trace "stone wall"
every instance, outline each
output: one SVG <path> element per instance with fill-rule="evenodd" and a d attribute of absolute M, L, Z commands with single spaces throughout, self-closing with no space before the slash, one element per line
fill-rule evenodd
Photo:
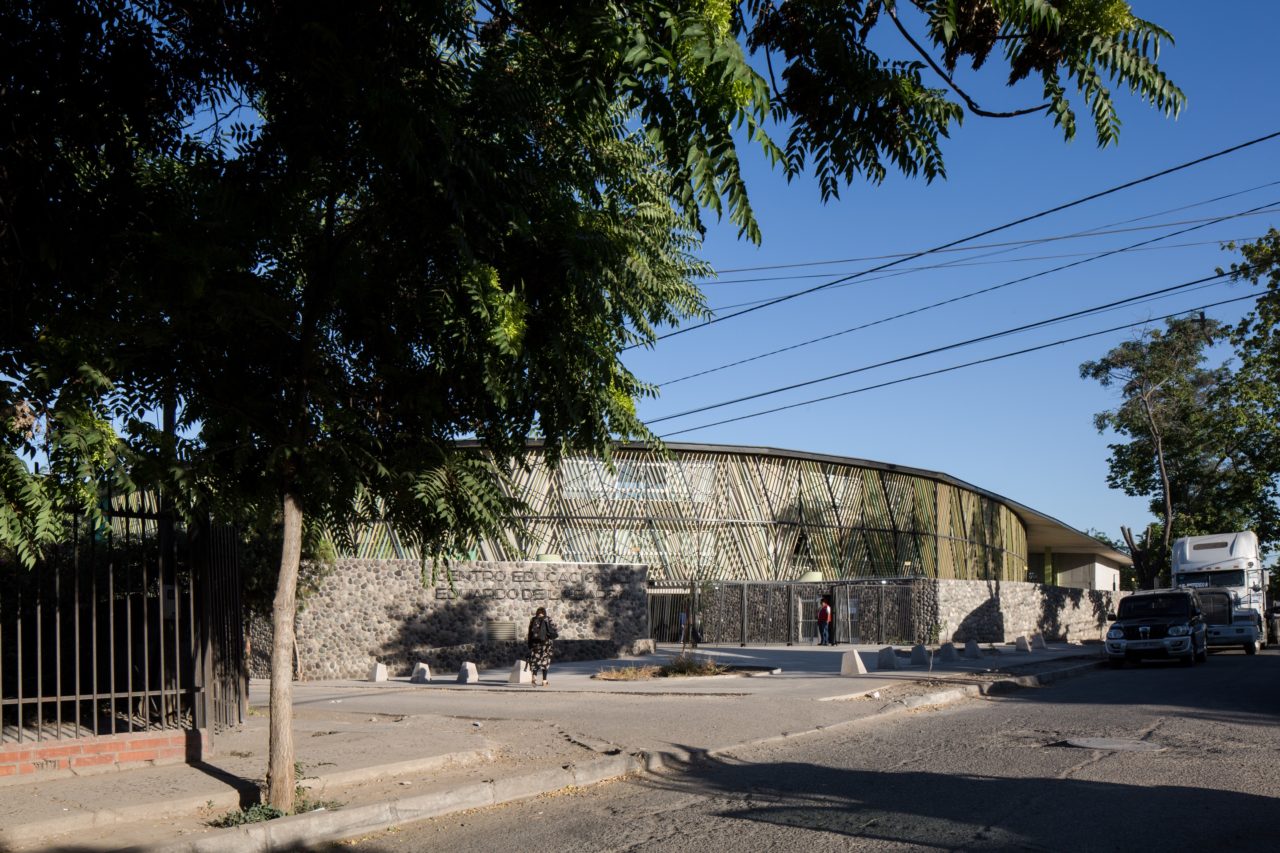
<path fill-rule="evenodd" d="M 1008 642 L 1023 634 L 1042 633 L 1047 640 L 1094 641 L 1103 639 L 1107 626 L 1106 614 L 1113 610 L 1120 594 L 1107 591 L 1092 591 L 1031 583 L 990 580 L 937 580 L 937 617 L 940 641 L 962 642 L 972 639 L 982 642 Z"/>
<path fill-rule="evenodd" d="M 554 657 L 559 660 L 596 659 L 634 651 L 647 637 L 646 566 L 537 562 L 472 562 L 453 565 L 449 576 L 440 568 L 434 583 L 423 583 L 419 562 L 410 560 L 339 559 L 327 575 L 320 589 L 306 600 L 297 617 L 298 633 L 296 671 L 298 679 L 365 678 L 373 662 L 386 663 L 390 675 L 408 676 L 418 660 L 436 669 L 452 673 L 464 659 L 483 667 L 507 665 L 524 656 L 527 624 L 537 607 L 543 606 L 559 630 Z M 271 628 L 260 619 L 251 624 L 251 675 L 262 678 L 269 673 Z M 516 641 L 493 636 L 489 630 L 493 623 L 514 623 Z"/>

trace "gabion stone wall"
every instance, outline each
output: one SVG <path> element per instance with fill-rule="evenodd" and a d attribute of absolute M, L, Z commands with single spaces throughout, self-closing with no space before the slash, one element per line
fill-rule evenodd
<path fill-rule="evenodd" d="M 933 580 L 937 590 L 937 617 L 940 641 L 964 642 L 971 639 L 981 642 L 1008 642 L 1023 634 L 1042 633 L 1047 640 L 1084 641 L 1101 641 L 1107 628 L 1107 613 L 1113 611 L 1119 596 L 1109 591 L 1092 591 L 1021 582 L 998 581 Z"/>
<path fill-rule="evenodd" d="M 306 600 L 297 617 L 297 675 L 301 680 L 366 677 L 373 662 L 385 663 L 391 676 L 408 676 L 418 660 L 450 673 L 463 661 L 474 661 L 479 667 L 507 665 L 524 656 L 527 623 L 538 606 L 544 607 L 559 629 L 555 659 L 596 659 L 630 652 L 647 637 L 646 566 L 536 562 L 472 562 L 453 565 L 450 577 L 440 568 L 434 584 L 423 585 L 419 562 L 410 560 L 338 559 L 317 592 Z M 257 620 L 253 630 L 251 672 L 256 678 L 269 675 L 270 627 Z M 516 642 L 489 634 L 491 623 L 514 622 Z"/>

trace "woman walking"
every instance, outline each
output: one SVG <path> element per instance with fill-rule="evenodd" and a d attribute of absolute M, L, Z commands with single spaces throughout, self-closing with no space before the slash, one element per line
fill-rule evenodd
<path fill-rule="evenodd" d="M 529 649 L 529 666 L 533 673 L 533 685 L 544 686 L 548 683 L 548 672 L 552 654 L 552 642 L 559 634 L 554 624 L 547 616 L 545 608 L 539 606 L 529 624 L 527 642 Z"/>

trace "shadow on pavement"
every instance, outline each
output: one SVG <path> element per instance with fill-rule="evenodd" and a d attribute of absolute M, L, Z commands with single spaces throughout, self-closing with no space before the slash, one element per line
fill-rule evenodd
<path fill-rule="evenodd" d="M 1021 690 L 1000 694 L 1000 700 L 1007 702 L 1120 706 L 1153 702 L 1159 696 L 1158 704 L 1177 710 L 1178 717 L 1237 725 L 1275 727 L 1280 721 L 1280 653 L 1270 651 L 1252 656 L 1237 652 L 1211 652 L 1208 663 L 1186 669 L 1175 662 L 1152 661 L 1115 670 L 1101 669 L 1089 675 L 1088 689 L 1073 690 L 1051 686 L 1047 689 Z"/>
<path fill-rule="evenodd" d="M 1060 778 L 1013 778 L 906 771 L 857 770 L 791 762 L 746 763 L 729 758 L 695 759 L 679 773 L 641 780 L 636 784 L 710 797 L 716 802 L 741 802 L 715 812 L 722 818 L 837 834 L 870 842 L 954 849 L 1097 850 L 1183 849 L 1226 850 L 1275 850 L 1271 823 L 1278 800 L 1264 796 L 1192 787 L 1193 779 L 1181 784 L 1134 785 Z"/>

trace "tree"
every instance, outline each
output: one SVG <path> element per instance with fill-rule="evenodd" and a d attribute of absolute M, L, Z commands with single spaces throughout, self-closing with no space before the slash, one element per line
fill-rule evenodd
<path fill-rule="evenodd" d="M 1251 416 L 1249 427 L 1254 436 L 1259 498 L 1256 502 L 1258 517 L 1256 527 L 1263 550 L 1268 550 L 1280 541 L 1280 503 L 1277 492 L 1277 475 L 1280 471 L 1280 329 L 1276 326 L 1280 318 L 1280 231 L 1270 227 L 1267 233 L 1257 240 L 1239 245 L 1228 243 L 1226 249 L 1240 252 L 1243 259 L 1228 268 L 1233 280 L 1266 287 L 1255 306 L 1232 331 L 1232 340 L 1241 363 L 1238 373 L 1240 384 L 1245 390 L 1239 397 L 1248 403 Z"/>
<path fill-rule="evenodd" d="M 999 44 L 1013 84 L 1035 75 L 1043 82 L 1043 111 L 1071 137 L 1076 129 L 1066 79 L 1085 97 L 1100 144 L 1114 141 L 1118 126 L 1104 77 L 1171 114 L 1183 98 L 1152 62 L 1165 33 L 1115 0 L 918 2 L 919 15 L 885 2 L 634 2 L 426 4 L 85 3 L 29 0 L 4 6 L 0 113 L 14 133 L 0 154 L 0 285 L 16 319 L 0 328 L 0 410 L 6 411 L 3 536 L 33 563 L 58 508 L 96 509 L 92 486 L 111 475 L 123 486 L 160 488 L 179 509 L 282 519 L 281 560 L 274 596 L 269 801 L 289 811 L 294 788 L 288 689 L 299 556 L 308 524 L 336 532 L 375 511 L 427 554 L 449 554 L 511 514 L 500 483 L 534 430 L 546 437 L 552 464 L 566 448 L 606 450 L 612 436 L 647 436 L 632 401 L 652 391 L 618 361 L 623 347 L 653 342 L 656 328 L 702 314 L 697 251 L 704 211 L 726 214 L 750 240 L 760 238 L 736 157 L 739 129 L 794 174 L 812 167 L 826 198 L 857 176 L 880 181 L 890 166 L 930 179 L 945 174 L 940 146 L 965 109 L 925 83 L 922 39 L 942 55 L 927 59 L 953 90 L 960 58 L 980 66 Z M 883 14 L 901 34 L 910 60 L 882 59 L 867 41 Z M 55 478 L 38 479 L 16 464 L 48 448 Z M 458 450 L 455 437 L 482 438 L 487 456 Z M 172 411 L 172 429 L 151 426 L 147 414 Z M 747 61 L 754 50 L 770 69 L 768 80 Z M 769 138 L 776 120 L 789 134 L 784 147 Z M 992 115 L 960 92 L 970 111 Z"/>
<path fill-rule="evenodd" d="M 1111 350 L 1104 358 L 1081 365 L 1081 377 L 1096 379 L 1105 387 L 1119 386 L 1123 398 L 1119 408 L 1098 414 L 1094 422 L 1100 432 L 1111 431 L 1129 440 L 1110 445 L 1108 484 L 1130 495 L 1152 497 L 1152 512 L 1160 520 L 1148 526 L 1139 540 L 1127 526 L 1120 529 L 1134 561 L 1136 578 L 1143 588 L 1150 588 L 1167 573 L 1173 537 L 1250 528 L 1268 536 L 1274 528 L 1274 510 L 1268 510 L 1273 488 L 1259 428 L 1266 416 L 1253 402 L 1255 386 L 1226 365 L 1203 367 L 1209 345 L 1226 338 L 1227 331 L 1216 322 L 1195 318 L 1169 320 L 1164 331 L 1151 329 Z"/>

